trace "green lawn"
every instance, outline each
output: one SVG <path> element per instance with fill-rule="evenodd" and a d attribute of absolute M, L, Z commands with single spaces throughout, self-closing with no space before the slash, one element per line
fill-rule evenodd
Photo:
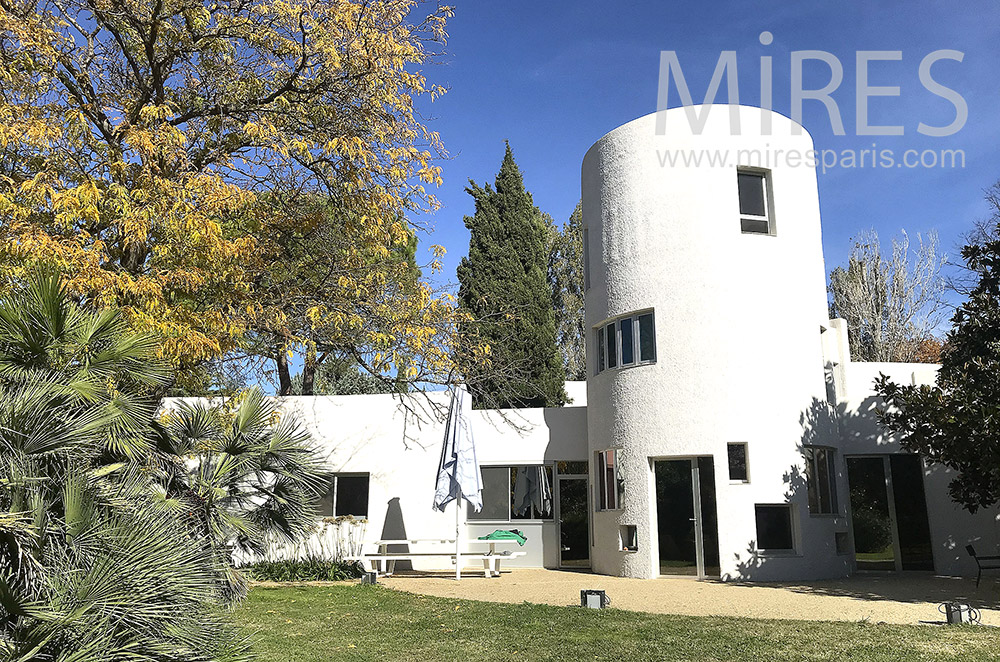
<path fill-rule="evenodd" d="M 302 587 L 254 588 L 236 615 L 253 636 L 261 662 L 280 661 L 358 660 L 422 662 L 436 660 L 502 661 L 583 660 L 752 660 L 756 662 L 791 660 L 881 661 L 886 660 L 960 660 L 964 662 L 1000 659 L 1000 628 L 969 627 L 898 626 L 849 623 L 774 621 L 714 617 L 699 618 L 524 604 L 508 605 L 420 596 L 397 592 L 378 586 L 332 585 Z"/>

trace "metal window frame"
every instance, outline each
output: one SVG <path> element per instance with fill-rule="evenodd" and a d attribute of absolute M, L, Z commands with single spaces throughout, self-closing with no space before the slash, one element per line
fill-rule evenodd
<path fill-rule="evenodd" d="M 605 370 L 606 370 L 606 362 L 605 327 L 600 325 L 596 327 L 597 354 L 596 359 L 597 369 L 595 374 L 599 374 Z"/>
<path fill-rule="evenodd" d="M 807 493 L 810 476 L 818 481 L 818 463 L 816 451 L 822 451 L 827 465 L 827 474 L 830 499 L 829 510 L 824 510 L 822 502 L 822 491 L 817 483 L 817 502 L 818 510 L 814 512 L 807 499 L 807 510 L 811 516 L 841 516 L 839 497 L 837 489 L 835 455 L 836 451 L 835 447 L 819 444 L 809 444 L 802 447 L 806 466 Z"/>
<path fill-rule="evenodd" d="M 764 215 L 745 214 L 740 211 L 739 216 L 741 223 L 741 234 L 747 234 L 773 236 L 775 231 L 772 207 L 771 171 L 766 169 L 747 167 L 737 167 L 737 175 L 752 175 L 760 178 L 762 189 L 762 197 L 764 204 Z M 743 219 L 752 221 L 765 222 L 767 226 L 767 232 L 748 231 L 743 229 L 742 224 Z M 737 185 L 737 199 L 739 208 L 739 190 Z"/>
<path fill-rule="evenodd" d="M 755 515 L 755 537 L 757 545 L 757 551 L 765 555 L 786 556 L 794 556 L 799 554 L 798 524 L 795 517 L 794 504 L 790 503 L 754 503 Z M 760 545 L 759 533 L 756 529 L 756 522 L 757 508 L 782 508 L 787 511 L 789 519 L 789 529 L 792 547 L 790 548 L 765 548 Z"/>
<path fill-rule="evenodd" d="M 845 455 L 845 469 L 847 473 L 848 485 L 850 484 L 850 474 L 847 463 L 847 459 L 880 459 L 882 462 L 886 493 L 888 512 L 890 518 L 895 572 L 903 572 L 902 561 L 902 550 L 899 532 L 899 525 L 895 501 L 895 494 L 890 459 L 895 453 L 882 454 L 874 453 L 861 453 Z M 854 543 L 854 513 L 849 504 L 849 516 L 852 546 Z M 856 554 L 856 550 L 852 549 L 852 554 Z"/>
<path fill-rule="evenodd" d="M 749 442 L 740 441 L 734 442 L 727 442 L 727 472 L 730 484 L 745 484 L 750 483 L 750 478 L 749 447 Z M 746 477 L 742 479 L 732 477 L 731 468 L 729 461 L 729 446 L 742 446 L 744 449 L 744 468 Z"/>
<path fill-rule="evenodd" d="M 616 331 L 616 350 L 618 354 L 618 367 L 629 367 L 637 364 L 636 348 L 635 339 L 636 341 L 638 331 L 637 324 L 637 317 L 630 314 L 626 314 L 614 319 L 614 323 Z M 633 353 L 632 361 L 624 363 L 623 347 L 622 324 L 625 320 L 630 320 L 630 324 L 632 333 Z"/>
<path fill-rule="evenodd" d="M 481 469 L 506 469 L 507 485 L 506 491 L 508 495 L 507 502 L 507 519 L 493 518 L 478 519 L 471 516 L 467 510 L 467 523 L 483 524 L 500 523 L 541 523 L 554 521 L 556 517 L 555 494 L 554 484 L 552 487 L 553 493 L 553 504 L 550 516 L 542 518 L 514 518 L 512 500 L 513 496 L 511 475 L 513 470 L 523 467 L 549 467 L 551 471 L 550 485 L 556 481 L 558 475 L 555 463 L 540 463 L 498 464 L 482 464 Z M 532 515 L 535 515 L 535 508 L 532 504 Z"/>
<path fill-rule="evenodd" d="M 645 308 L 605 319 L 593 327 L 597 345 L 596 370 L 595 375 L 612 369 L 616 370 L 654 364 L 657 362 L 656 332 L 656 317 L 654 308 Z M 620 322 L 626 319 L 632 319 L 633 355 L 633 362 L 622 364 Z M 641 356 L 641 337 L 639 318 L 648 314 L 652 322 L 652 336 L 653 358 L 644 360 Z M 608 350 L 609 338 L 608 334 L 609 328 L 614 335 L 613 345 L 615 365 L 611 366 L 609 360 L 611 356 Z"/>
<path fill-rule="evenodd" d="M 368 479 L 368 499 L 370 507 L 371 487 L 371 472 L 337 472 L 332 475 L 333 496 L 332 503 L 333 517 L 346 517 L 344 516 L 367 518 L 369 513 L 360 514 L 356 513 L 350 513 L 341 515 L 337 513 L 337 505 L 340 487 L 340 477 L 364 477 Z"/>
<path fill-rule="evenodd" d="M 605 340 L 607 348 L 614 350 L 606 352 L 607 369 L 621 368 L 620 357 L 620 343 L 619 339 L 617 318 L 612 318 L 610 321 L 606 322 L 604 327 L 605 333 Z M 612 365 L 612 357 L 614 360 L 614 365 Z"/>
<path fill-rule="evenodd" d="M 622 509 L 620 489 L 620 448 L 607 448 L 596 452 L 597 456 L 597 473 L 596 487 L 598 494 L 595 504 L 597 511 L 617 511 Z M 612 465 L 612 479 L 614 503 L 613 508 L 605 501 L 608 494 L 606 481 L 607 477 L 606 467 L 607 469 L 606 455 L 609 451 L 615 454 Z"/>

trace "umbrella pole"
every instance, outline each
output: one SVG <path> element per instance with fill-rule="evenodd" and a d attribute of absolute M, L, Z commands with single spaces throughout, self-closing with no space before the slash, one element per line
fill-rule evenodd
<path fill-rule="evenodd" d="M 460 508 L 461 498 L 457 498 L 455 501 L 456 507 L 456 580 L 460 582 L 461 576 L 461 541 Z"/>

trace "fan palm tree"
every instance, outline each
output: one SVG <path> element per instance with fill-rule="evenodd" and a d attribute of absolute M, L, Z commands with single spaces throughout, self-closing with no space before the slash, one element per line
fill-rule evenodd
<path fill-rule="evenodd" d="M 223 614 L 218 581 L 221 569 L 208 541 L 191 535 L 187 525 L 153 498 L 150 471 L 156 449 L 148 424 L 158 406 L 158 393 L 169 380 L 169 371 L 157 360 L 152 338 L 130 333 L 118 312 L 90 313 L 67 296 L 55 275 L 35 275 L 21 290 L 0 299 L 0 486 L 0 656 L 12 660 L 244 660 L 248 647 Z"/>
<path fill-rule="evenodd" d="M 187 513 L 191 526 L 210 540 L 220 562 L 228 566 L 228 590 L 237 598 L 245 589 L 245 581 L 230 565 L 234 550 L 249 553 L 261 553 L 268 538 L 293 542 L 313 530 L 317 521 L 317 502 L 329 485 L 329 475 L 322 457 L 314 447 L 310 436 L 296 419 L 281 414 L 277 401 L 265 397 L 259 389 L 253 389 L 232 400 L 219 402 L 201 401 L 180 401 L 173 403 L 158 425 L 157 448 L 165 459 L 157 478 L 164 503 L 174 511 Z"/>

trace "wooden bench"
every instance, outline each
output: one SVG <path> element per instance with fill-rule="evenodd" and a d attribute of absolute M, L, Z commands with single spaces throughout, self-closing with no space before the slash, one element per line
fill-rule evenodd
<path fill-rule="evenodd" d="M 980 582 L 983 570 L 1000 570 L 1000 556 L 982 556 L 977 554 L 972 544 L 966 546 L 966 549 L 970 556 L 972 556 L 977 565 L 977 577 L 976 586 L 978 589 Z"/>
<path fill-rule="evenodd" d="M 457 564 L 461 560 L 483 561 L 485 578 L 501 575 L 501 560 L 523 557 L 526 552 L 497 551 L 496 545 L 517 542 L 513 541 L 469 540 L 464 542 L 472 544 L 488 544 L 489 550 L 482 552 L 473 551 L 458 553 L 453 549 L 449 550 L 393 552 L 388 551 L 389 545 L 421 545 L 434 544 L 438 545 L 455 544 L 456 540 L 438 539 L 413 539 L 409 540 L 379 540 L 372 543 L 378 546 L 378 552 L 347 557 L 346 560 L 370 564 L 370 571 L 381 575 L 390 576 L 394 573 L 396 561 L 411 561 L 423 558 L 449 558 L 452 564 Z M 378 564 L 385 564 L 381 572 Z"/>

